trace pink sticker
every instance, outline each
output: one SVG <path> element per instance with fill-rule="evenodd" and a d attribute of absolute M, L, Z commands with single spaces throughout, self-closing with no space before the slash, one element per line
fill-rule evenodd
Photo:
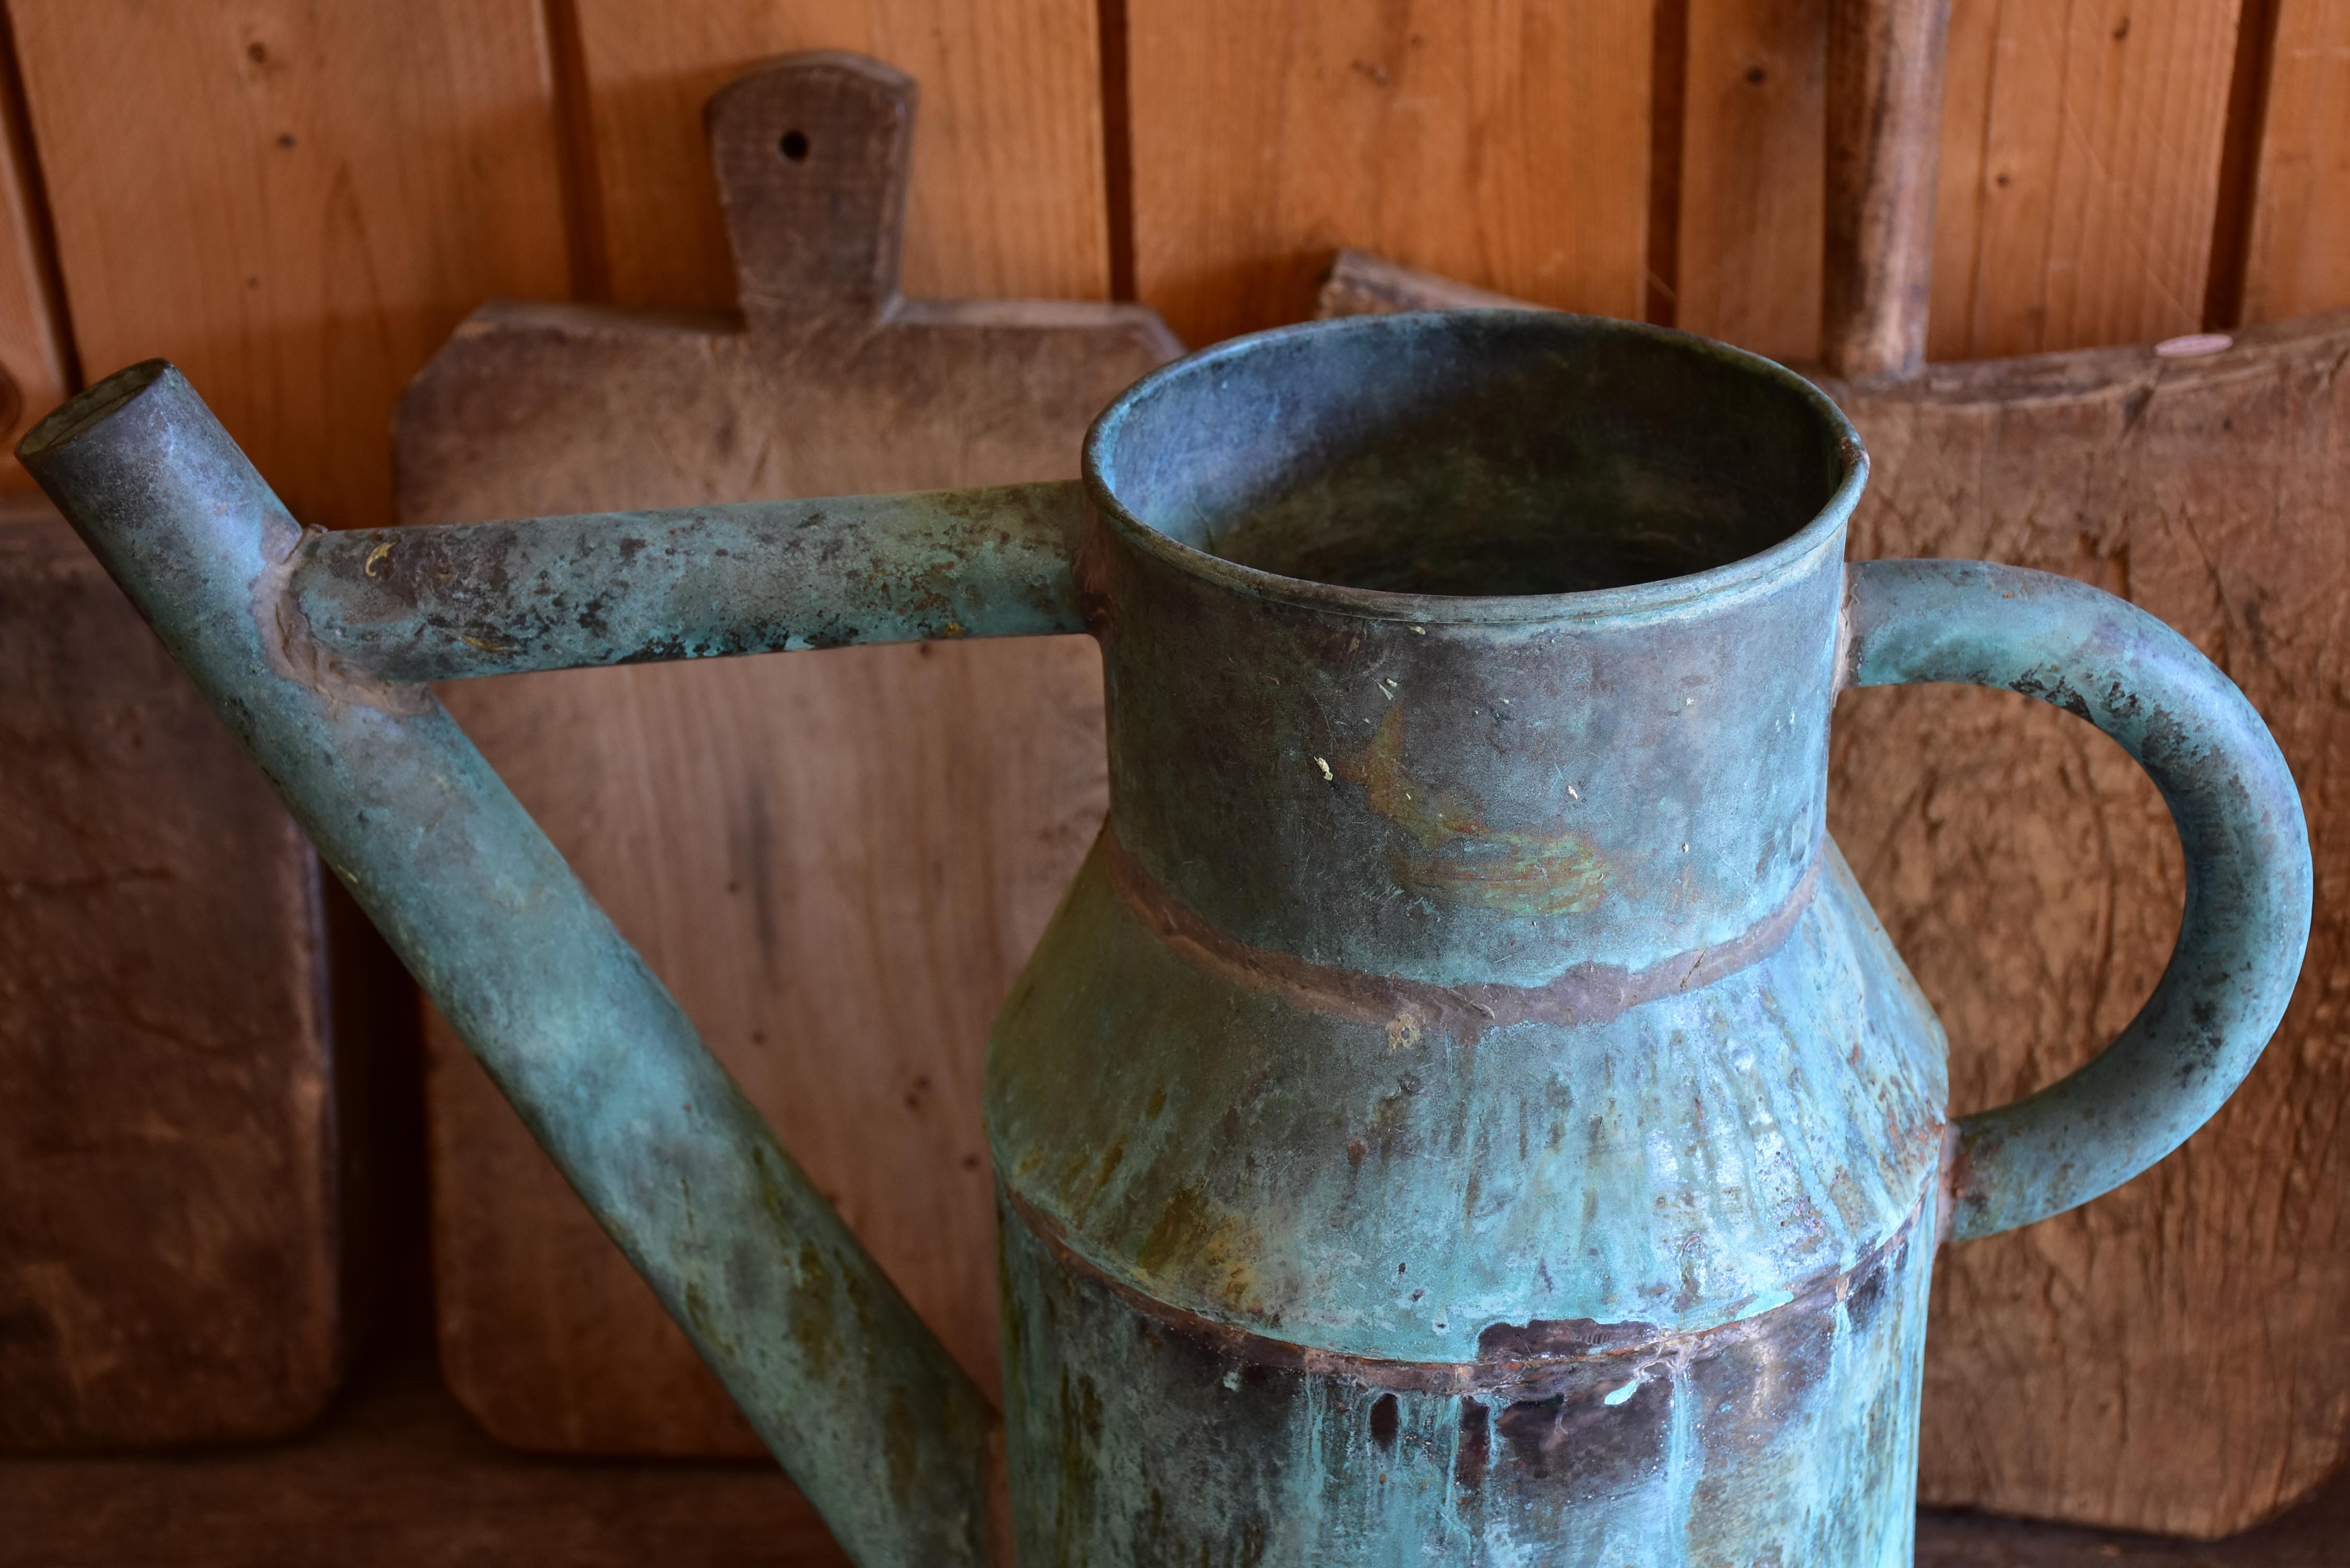
<path fill-rule="evenodd" d="M 2170 358 L 2196 357 L 2219 352 L 2232 347 L 2232 337 L 2227 334 L 2199 333 L 2176 337 L 2156 343 L 2153 352 L 2158 357 Z"/>

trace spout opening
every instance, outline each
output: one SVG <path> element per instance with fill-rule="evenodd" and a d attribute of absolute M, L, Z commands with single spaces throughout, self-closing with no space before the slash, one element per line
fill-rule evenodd
<path fill-rule="evenodd" d="M 45 416 L 23 437 L 16 450 L 20 461 L 30 462 L 65 444 L 132 400 L 173 369 L 168 360 L 155 358 L 116 371 Z"/>
<path fill-rule="evenodd" d="M 1825 394 L 1781 366 L 1719 343 L 1639 324 L 1542 312 L 1483 311 L 1366 317 L 1286 328 L 1222 344 L 1141 381 L 1099 418 L 1087 441 L 1087 480 L 1104 519 L 1146 550 L 1247 592 L 1380 618 L 1437 621 L 1555 619 L 1653 608 L 1775 575 L 1836 541 L 1866 476 L 1866 458 L 1854 429 Z"/>

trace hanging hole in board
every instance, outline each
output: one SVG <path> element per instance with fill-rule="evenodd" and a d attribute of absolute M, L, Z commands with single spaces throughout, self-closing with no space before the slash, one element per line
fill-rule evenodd
<path fill-rule="evenodd" d="M 810 143 L 805 133 L 795 129 L 785 131 L 777 144 L 783 159 L 796 163 L 806 160 L 810 151 Z"/>

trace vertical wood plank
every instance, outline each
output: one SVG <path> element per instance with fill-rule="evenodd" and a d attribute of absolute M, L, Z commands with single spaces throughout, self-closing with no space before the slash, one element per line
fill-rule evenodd
<path fill-rule="evenodd" d="M 1930 357 L 1978 358 L 2147 340 L 2198 330 L 2201 317 L 2240 6 L 2234 0 L 1958 0 L 1953 12 L 1952 63 L 1971 53 L 1970 67 L 1954 70 L 1946 93 Z"/>
<path fill-rule="evenodd" d="M 1315 278 L 1336 248 L 1348 244 L 1544 304 L 1631 317 L 1642 314 L 1646 264 L 1652 0 L 1597 0 L 1570 7 L 1507 0 L 1457 5 L 1425 0 L 1327 0 L 1314 5 L 1263 5 L 1258 0 L 1129 0 L 1128 17 L 1137 292 L 1193 345 L 1310 316 Z"/>
<path fill-rule="evenodd" d="M 1939 359 L 1993 357 L 2155 338 L 2199 327 L 2235 42 L 2238 0 L 1952 0 L 1941 133 L 1929 357 Z M 1688 125 L 1684 152 L 1679 325 L 1787 359 L 1817 354 L 1822 217 L 1824 0 L 1691 0 Z"/>
<path fill-rule="evenodd" d="M 2350 306 L 2350 0 L 2281 0 L 2256 175 L 2242 317 L 2247 324 Z"/>
<path fill-rule="evenodd" d="M 31 151 L 22 135 L 23 119 L 11 85 L 0 86 L 12 101 L 0 102 L 0 368 L 15 395 L 0 400 L 0 491 L 22 491 L 31 488 L 31 481 L 12 455 L 15 443 L 32 423 L 61 401 L 68 389 L 66 347 L 59 335 L 59 311 L 49 283 L 53 258 L 46 254 L 47 240 L 33 208 L 35 184 Z"/>
<path fill-rule="evenodd" d="M 1812 359 L 1818 351 L 1824 213 L 1825 0 L 1691 0 L 1679 258 L 1679 327 L 1783 359 Z"/>
<path fill-rule="evenodd" d="M 734 276 L 702 129 L 702 104 L 724 82 L 770 55 L 834 47 L 874 56 L 914 78 L 920 87 L 920 144 L 909 200 L 901 281 L 909 296 L 1107 297 L 1110 282 L 1096 8 L 1093 0 L 693 0 L 650 7 L 638 0 L 575 0 L 595 142 L 598 195 L 614 300 L 624 305 L 723 306 L 733 302 Z"/>
<path fill-rule="evenodd" d="M 568 281 L 549 70 L 537 0 L 407 0 L 399 5 L 325 4 L 322 0 L 12 0 L 11 8 L 34 133 L 51 199 L 65 292 L 83 363 L 93 375 L 157 354 L 177 360 L 303 520 L 338 527 L 390 522 L 390 416 L 400 388 L 471 307 L 493 295 L 560 296 Z"/>

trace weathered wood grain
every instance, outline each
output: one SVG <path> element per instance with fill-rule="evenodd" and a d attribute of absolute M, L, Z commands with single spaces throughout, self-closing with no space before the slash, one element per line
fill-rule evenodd
<path fill-rule="evenodd" d="M 345 1349 L 338 1135 L 316 862 L 263 778 L 68 527 L 36 496 L 0 502 L 0 1449 L 241 1442 L 285 1435 L 313 1418 L 337 1387 Z"/>
<path fill-rule="evenodd" d="M 2188 635 L 2248 692 L 2303 783 L 2320 885 L 2309 959 L 2291 1012 L 2261 1064 L 2220 1116 L 2178 1154 L 2106 1199 L 2025 1231 L 1951 1250 L 1937 1275 L 1920 1490 L 1933 1501 L 2208 1539 L 2247 1527 L 2304 1496 L 2350 1456 L 2350 1247 L 2340 1121 L 2350 1096 L 2350 1043 L 2340 996 L 2350 981 L 2350 798 L 2344 787 L 2350 545 L 2332 522 L 2350 504 L 2350 317 L 2256 327 L 2210 358 L 2162 361 L 2142 348 L 1935 369 L 1903 392 L 1846 398 L 1878 466 L 1854 530 L 1854 555 L 1981 557 L 2065 573 L 2124 595 Z M 2181 894 L 2176 841 L 2158 797 L 2118 751 L 2051 711 L 1996 695 L 1917 691 L 1850 693 L 1832 759 L 1831 827 L 1951 1034 L 1954 1108 L 1968 1111 L 2038 1087 L 2102 1047 L 2149 992 L 2175 933 Z"/>
<path fill-rule="evenodd" d="M 174 359 L 304 522 L 337 527 L 390 521 L 389 420 L 399 391 L 465 313 L 486 296 L 561 293 L 567 275 L 550 82 L 538 0 L 406 0 L 400 5 L 320 5 L 312 0 L 23 0 L 9 6 L 80 358 L 92 377 L 152 355 Z"/>
<path fill-rule="evenodd" d="M 2260 1065 L 2221 1114 L 2178 1153 L 2110 1196 L 2022 1231 L 1949 1250 L 1938 1266 L 1919 1481 L 1925 1501 L 2130 1530 L 2213 1539 L 2257 1523 L 2300 1501 L 2350 1459 L 2350 1166 L 2335 1135 L 2350 1095 L 2350 790 L 2336 773 L 2350 753 L 2344 665 L 2350 604 L 2350 537 L 2329 524 L 2350 502 L 2350 313 L 2249 329 L 2224 353 L 2169 360 L 2137 347 L 1932 368 L 1908 381 L 1861 389 L 1825 380 L 1863 431 L 1875 468 L 1853 530 L 1853 556 L 1981 557 L 2067 574 L 2133 600 L 2195 639 L 2259 707 L 2303 784 L 2318 870 L 2317 921 L 2294 1004 Z M 2058 711 L 2006 693 L 1913 688 L 1847 692 L 1831 755 L 1830 828 L 1951 1036 L 1953 1109 L 1962 1114 L 2023 1095 L 2071 1070 L 2120 1030 L 2152 988 L 2175 937 L 2182 895 L 2177 839 L 2154 789 L 2115 745 Z M 1409 270 L 1346 256 L 1325 299 L 1332 315 L 1372 296 L 1392 310 L 1416 302 Z M 1438 278 L 1418 294 L 1434 305 L 1458 289 Z"/>
<path fill-rule="evenodd" d="M 2274 0 L 2276 14 L 2254 180 L 2252 216 L 2244 278 L 2243 319 L 2255 323 L 2350 306 L 2350 5 L 2341 0 Z"/>
<path fill-rule="evenodd" d="M 1526 2 L 1466 6 L 1414 0 L 1280 6 L 1250 0 L 1128 0 L 1136 288 L 1189 340 L 1200 344 L 1309 315 L 1317 275 L 1334 248 L 1350 244 L 1553 306 L 1638 317 L 1642 313 L 1648 201 L 1650 0 L 1598 0 L 1567 7 Z"/>
<path fill-rule="evenodd" d="M 446 691 L 452 708 L 893 1278 L 984 1386 L 997 1383 L 992 1199 L 977 1096 L 988 1023 L 1098 823 L 1106 802 L 1097 660 L 1082 639 L 857 649 L 468 683 Z M 1178 348 L 1148 310 L 1103 305 L 899 300 L 893 263 L 911 137 L 912 84 L 855 57 L 818 55 L 763 67 L 712 100 L 712 155 L 739 266 L 746 317 L 651 316 L 566 306 L 492 307 L 462 328 L 402 403 L 400 514 L 408 523 L 1073 476 L 1084 426 L 1111 396 Z M 622 1452 L 756 1452 L 747 1428 L 470 1059 L 436 1029 L 430 1092 L 442 1350 L 453 1387 L 493 1432 L 527 1447 Z"/>
<path fill-rule="evenodd" d="M 773 55 L 834 47 L 887 59 L 924 85 L 923 153 L 909 182 L 903 274 L 907 291 L 918 296 L 1107 297 L 1109 276 L 1095 0 L 694 0 L 650 7 L 638 0 L 569 0 L 577 9 L 600 231 L 615 303 L 654 307 L 725 307 L 734 303 L 734 268 L 701 130 L 702 104 L 731 77 Z"/>

